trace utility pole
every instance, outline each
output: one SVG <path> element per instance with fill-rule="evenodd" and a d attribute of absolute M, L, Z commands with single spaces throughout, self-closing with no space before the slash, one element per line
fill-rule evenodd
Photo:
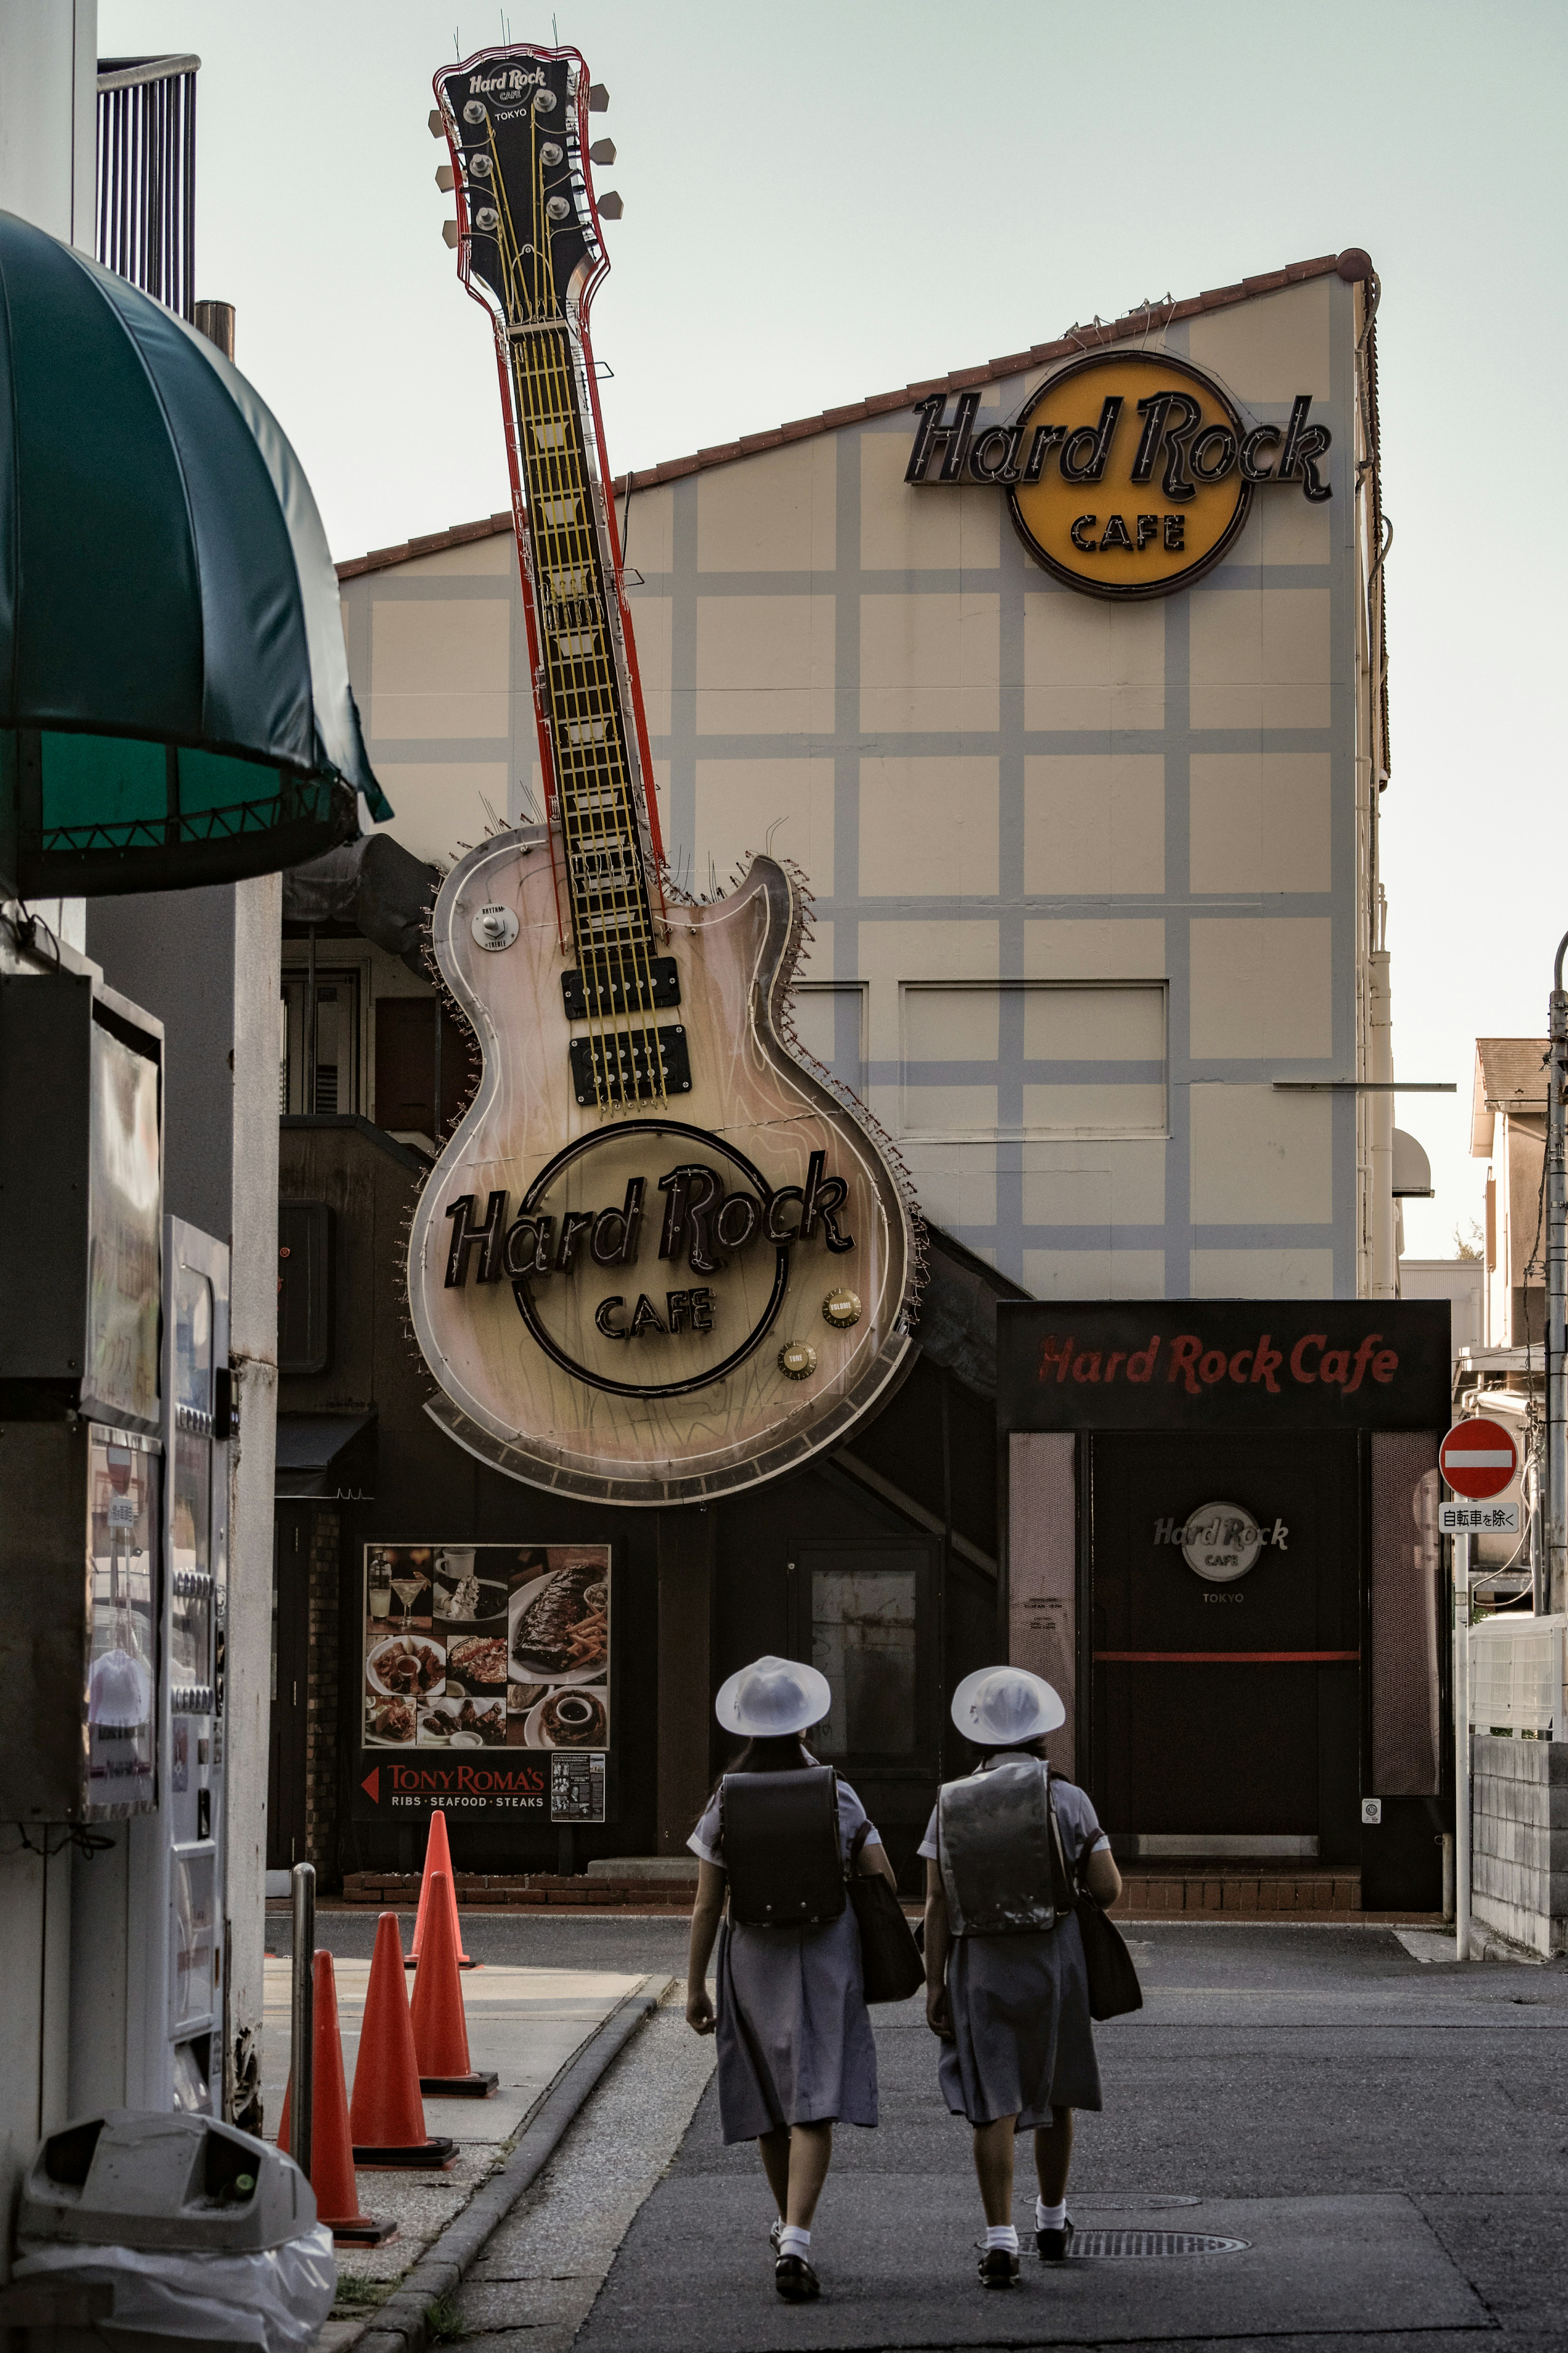
<path fill-rule="evenodd" d="M 1546 1161 L 1546 1290 L 1545 1305 L 1547 1540 L 1549 1566 L 1547 1603 L 1550 1612 L 1562 1613 L 1568 1605 L 1568 996 L 1563 987 L 1563 965 L 1568 939 L 1565 934 L 1557 949 L 1550 1004 Z"/>

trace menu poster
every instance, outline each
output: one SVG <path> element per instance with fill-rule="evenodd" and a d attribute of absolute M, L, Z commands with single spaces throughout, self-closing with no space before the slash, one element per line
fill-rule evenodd
<path fill-rule="evenodd" d="M 364 1547 L 363 1740 L 368 1762 L 399 1754 L 411 1765 L 501 1763 L 479 1752 L 606 1751 L 611 1744 L 612 1577 L 610 1546 L 371 1544 Z M 482 1789 L 472 1773 L 449 1778 L 454 1790 L 504 1799 L 508 1777 L 491 1774 Z M 408 1787 L 429 1798 L 441 1777 L 420 1773 Z M 542 1773 L 529 1785 L 543 1790 Z"/>

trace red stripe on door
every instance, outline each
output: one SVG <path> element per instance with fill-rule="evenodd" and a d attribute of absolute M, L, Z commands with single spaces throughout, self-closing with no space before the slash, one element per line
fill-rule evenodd
<path fill-rule="evenodd" d="M 1173 1652 L 1151 1651 L 1096 1651 L 1093 1654 L 1094 1662 L 1188 1663 L 1305 1663 L 1346 1662 L 1359 1660 L 1360 1652 L 1353 1650 L 1325 1650 L 1318 1651 Z"/>

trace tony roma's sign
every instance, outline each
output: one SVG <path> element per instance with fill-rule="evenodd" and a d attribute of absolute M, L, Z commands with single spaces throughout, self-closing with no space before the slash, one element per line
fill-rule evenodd
<path fill-rule="evenodd" d="M 1449 1310 L 1447 1302 L 1295 1301 L 1004 1303 L 998 1312 L 999 1414 L 1002 1428 L 1016 1430 L 1121 1429 L 1442 1429 L 1448 1418 Z"/>
<path fill-rule="evenodd" d="M 959 394 L 950 416 L 941 393 L 921 401 L 905 479 L 914 485 L 989 484 L 1006 490 L 1016 526 L 1028 549 L 1048 571 L 1076 588 L 1111 598 L 1148 597 L 1186 586 L 1218 562 L 1246 523 L 1255 487 L 1292 484 L 1312 503 L 1332 496 L 1326 470 L 1331 432 L 1311 419 L 1311 395 L 1298 394 L 1281 423 L 1248 423 L 1220 384 L 1188 363 L 1156 352 L 1095 354 L 1064 366 L 1041 386 L 1015 422 L 979 426 L 979 390 Z"/>

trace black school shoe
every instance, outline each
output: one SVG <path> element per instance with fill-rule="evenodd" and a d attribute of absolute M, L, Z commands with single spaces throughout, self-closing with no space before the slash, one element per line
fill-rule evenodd
<path fill-rule="evenodd" d="M 1003 2247 L 981 2250 L 978 2274 L 982 2286 L 987 2289 L 1010 2289 L 1019 2277 L 1020 2259 L 1017 2253 Z"/>
<path fill-rule="evenodd" d="M 1036 2231 L 1036 2242 L 1040 2258 L 1047 2262 L 1060 2262 L 1067 2259 L 1073 2226 L 1070 2215 L 1062 2228 L 1040 2228 Z"/>
<path fill-rule="evenodd" d="M 812 2265 L 801 2256 L 781 2253 L 774 2263 L 774 2283 L 777 2293 L 787 2302 L 799 2303 L 817 2298 L 820 2294 L 819 2281 Z"/>

